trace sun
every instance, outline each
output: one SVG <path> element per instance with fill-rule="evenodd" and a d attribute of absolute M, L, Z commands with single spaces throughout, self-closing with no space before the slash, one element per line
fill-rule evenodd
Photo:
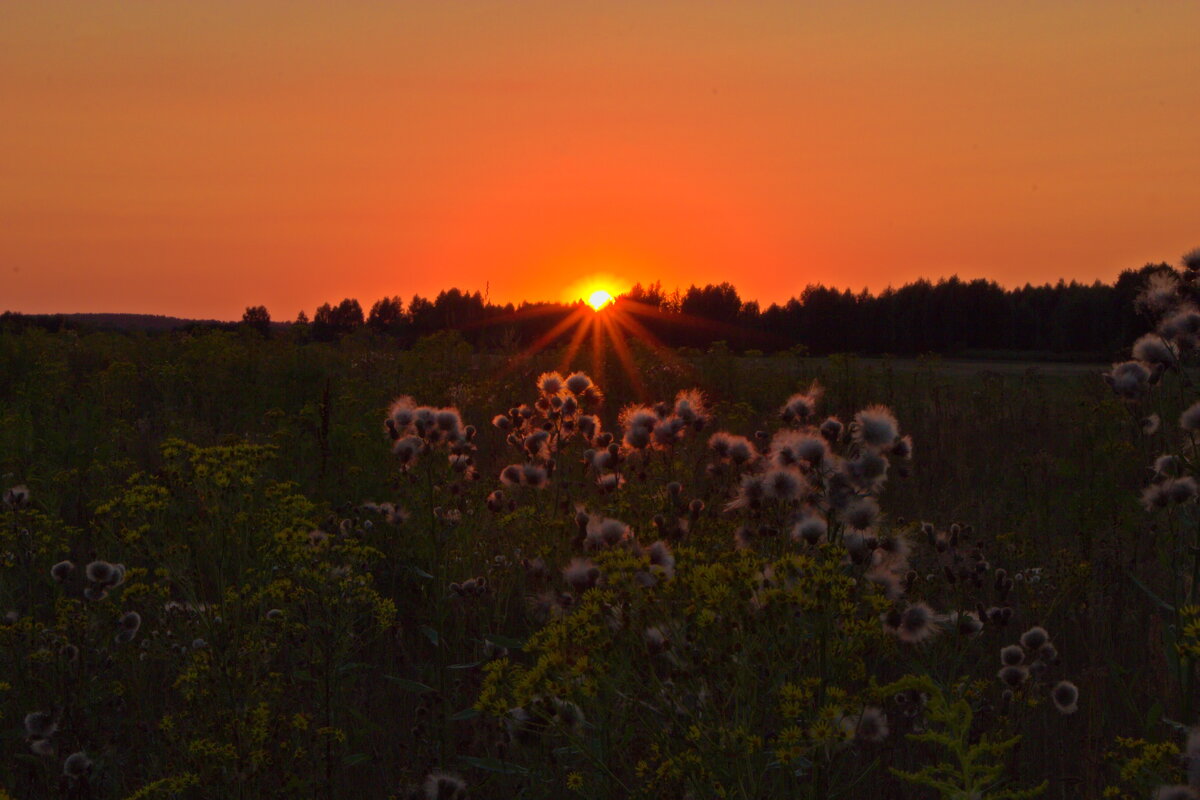
<path fill-rule="evenodd" d="M 613 295 L 608 291 L 601 289 L 597 289 L 591 293 L 586 302 L 596 311 L 599 311 L 606 306 L 614 301 Z"/>

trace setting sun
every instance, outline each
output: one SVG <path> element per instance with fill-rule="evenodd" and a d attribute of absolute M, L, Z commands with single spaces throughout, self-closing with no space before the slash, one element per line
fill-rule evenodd
<path fill-rule="evenodd" d="M 602 289 L 598 289 L 591 293 L 587 300 L 588 304 L 595 310 L 598 311 L 614 301 L 613 295 L 607 291 Z"/>

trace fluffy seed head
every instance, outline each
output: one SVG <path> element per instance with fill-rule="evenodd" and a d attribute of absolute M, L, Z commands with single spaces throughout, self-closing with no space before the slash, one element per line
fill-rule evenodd
<path fill-rule="evenodd" d="M 1028 650 L 1036 650 L 1044 644 L 1049 641 L 1050 637 L 1046 630 L 1040 626 L 1034 626 L 1026 631 L 1020 638 L 1020 642 L 1021 646 Z"/>
<path fill-rule="evenodd" d="M 1136 340 L 1132 349 L 1133 359 L 1153 364 L 1163 364 L 1169 366 L 1176 362 L 1176 354 L 1173 348 L 1157 333 L 1148 333 Z"/>
<path fill-rule="evenodd" d="M 446 773 L 435 773 L 428 774 L 422 786 L 424 800 L 467 800 L 467 788 L 465 782 L 457 776 Z"/>
<path fill-rule="evenodd" d="M 557 395 L 564 387 L 564 379 L 557 371 L 542 373 L 537 380 L 537 387 L 542 394 L 548 396 Z"/>
<path fill-rule="evenodd" d="M 888 736 L 889 730 L 886 716 L 881 709 L 867 706 L 854 722 L 854 737 L 861 741 L 875 743 L 883 741 Z"/>
<path fill-rule="evenodd" d="M 879 449 L 890 447 L 899 435 L 898 424 L 890 409 L 881 405 L 874 405 L 860 411 L 855 415 L 855 425 L 854 432 L 855 440 L 866 446 Z"/>
<path fill-rule="evenodd" d="M 1010 645 L 1001 649 L 1000 654 L 1002 664 L 1006 666 L 1017 666 L 1023 663 L 1024 659 L 1024 651 L 1019 645 Z"/>
<path fill-rule="evenodd" d="M 66 560 L 55 563 L 51 568 L 50 573 L 52 578 L 57 582 L 62 583 L 66 581 L 75 568 L 74 564 L 71 561 Z"/>
<path fill-rule="evenodd" d="M 81 751 L 70 754 L 64 761 L 63 768 L 63 775 L 74 780 L 82 777 L 90 770 L 92 761 Z"/>
<path fill-rule="evenodd" d="M 108 584 L 113 580 L 115 573 L 113 565 L 105 561 L 99 560 L 90 562 L 84 570 L 88 580 L 98 584 Z"/>
<path fill-rule="evenodd" d="M 52 714 L 48 712 L 36 711 L 25 715 L 24 724 L 27 736 L 34 738 L 49 738 L 57 731 L 57 724 Z"/>
<path fill-rule="evenodd" d="M 1013 666 L 1005 666 L 998 671 L 997 676 L 1006 686 L 1014 689 L 1020 687 L 1029 677 L 1029 670 L 1023 666 L 1011 665 Z"/>
<path fill-rule="evenodd" d="M 1054 686 L 1051 692 L 1052 699 L 1057 709 L 1064 714 L 1072 714 L 1078 709 L 1077 703 L 1079 695 L 1079 691 L 1075 684 L 1064 679 Z"/>
<path fill-rule="evenodd" d="M 1118 396 L 1126 398 L 1135 398 L 1141 395 L 1147 389 L 1151 371 L 1142 363 L 1138 361 L 1128 361 L 1122 363 L 1114 364 L 1112 370 L 1103 375 L 1104 379 Z"/>
<path fill-rule="evenodd" d="M 853 499 L 843 512 L 843 520 L 851 527 L 858 530 L 866 530 L 877 520 L 880 510 L 878 504 L 872 497 L 860 497 Z"/>
<path fill-rule="evenodd" d="M 582 372 L 575 372 L 568 376 L 564 382 L 568 391 L 577 396 L 581 395 L 594 385 L 589 376 Z"/>

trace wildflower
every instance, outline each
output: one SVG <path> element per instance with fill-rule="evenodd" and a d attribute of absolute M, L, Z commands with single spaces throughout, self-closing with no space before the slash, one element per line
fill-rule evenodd
<path fill-rule="evenodd" d="M 697 388 L 678 392 L 673 409 L 673 414 L 687 425 L 694 427 L 703 426 L 707 418 L 707 405 L 703 394 Z"/>
<path fill-rule="evenodd" d="M 1037 655 L 1040 660 L 1046 663 L 1055 663 L 1058 658 L 1058 653 L 1057 649 L 1053 643 L 1048 641 L 1041 645 L 1037 651 Z"/>
<path fill-rule="evenodd" d="M 675 559 L 670 547 L 665 541 L 659 540 L 650 545 L 647 549 L 647 553 L 651 565 L 659 568 L 669 577 L 674 577 Z"/>
<path fill-rule="evenodd" d="M 1029 670 L 1023 666 L 1012 665 L 1005 666 L 997 673 L 997 677 L 1006 685 L 1014 689 L 1020 687 L 1029 677 Z"/>
<path fill-rule="evenodd" d="M 70 561 L 64 560 L 53 565 L 50 570 L 51 577 L 57 582 L 62 583 L 66 581 L 69 576 L 75 569 L 75 565 Z"/>
<path fill-rule="evenodd" d="M 1017 666 L 1022 664 L 1024 660 L 1024 651 L 1019 645 L 1010 645 L 1001 649 L 1000 654 L 1002 664 L 1006 666 Z"/>
<path fill-rule="evenodd" d="M 652 439 L 655 444 L 664 447 L 674 445 L 688 425 L 682 418 L 673 416 L 662 420 L 652 428 Z"/>
<path fill-rule="evenodd" d="M 654 626 L 646 629 L 643 634 L 643 639 L 648 650 L 652 654 L 658 654 L 670 649 L 671 644 L 669 639 L 661 626 Z"/>
<path fill-rule="evenodd" d="M 557 372 L 546 372 L 539 376 L 537 380 L 537 387 L 542 394 L 548 396 L 556 395 L 564 388 L 564 381 L 561 375 Z"/>
<path fill-rule="evenodd" d="M 416 404 L 410 396 L 401 396 L 394 401 L 389 408 L 388 415 L 385 423 L 394 438 L 410 430 L 416 421 Z"/>
<path fill-rule="evenodd" d="M 413 435 L 398 438 L 393 445 L 393 453 L 402 465 L 409 465 L 413 463 L 425 446 L 425 443 L 420 437 Z"/>
<path fill-rule="evenodd" d="M 792 531 L 792 538 L 797 541 L 802 540 L 808 544 L 813 545 L 817 544 L 827 533 L 827 525 L 825 519 L 817 514 L 805 513 L 795 525 Z"/>
<path fill-rule="evenodd" d="M 845 476 L 850 482 L 864 490 L 871 492 L 879 491 L 886 480 L 889 462 L 880 452 L 873 450 L 864 450 L 854 459 L 844 462 Z"/>
<path fill-rule="evenodd" d="M 953 620 L 960 635 L 969 636 L 973 636 L 981 632 L 983 628 L 983 624 L 978 615 L 974 612 L 963 612 L 955 614 Z"/>
<path fill-rule="evenodd" d="M 1052 699 L 1057 709 L 1064 714 L 1071 714 L 1078 710 L 1077 702 L 1079 694 L 1078 689 L 1071 681 L 1063 680 L 1053 687 L 1051 694 Z"/>
<path fill-rule="evenodd" d="M 1179 424 L 1182 429 L 1186 431 L 1193 432 L 1200 431 L 1200 402 L 1197 402 L 1181 413 Z"/>
<path fill-rule="evenodd" d="M 1138 304 L 1147 310 L 1159 313 L 1174 306 L 1178 297 L 1179 280 L 1174 274 L 1166 272 L 1156 272 L 1150 276 L 1145 288 L 1139 295 L 1137 299 Z"/>
<path fill-rule="evenodd" d="M 13 509 L 19 509 L 23 508 L 29 504 L 31 496 L 29 489 L 24 485 L 18 485 L 5 490 L 3 497 L 3 503 Z"/>
<path fill-rule="evenodd" d="M 1020 640 L 1020 645 L 1028 650 L 1036 650 L 1043 644 L 1049 641 L 1050 638 L 1045 629 L 1039 626 L 1034 626 L 1021 635 Z"/>
<path fill-rule="evenodd" d="M 467 800 L 467 790 L 465 782 L 457 776 L 446 773 L 431 773 L 426 778 L 422 787 L 424 795 L 424 800 Z"/>
<path fill-rule="evenodd" d="M 624 431 L 624 441 L 627 446 L 639 450 L 645 449 L 651 442 L 651 437 L 655 427 L 658 423 L 659 417 L 653 410 L 644 406 L 628 406 L 621 412 L 620 423 Z"/>
<path fill-rule="evenodd" d="M 81 751 L 70 754 L 64 761 L 63 768 L 63 775 L 74 780 L 82 777 L 90 770 L 92 763 L 85 753 Z"/>
<path fill-rule="evenodd" d="M 798 431 L 785 429 L 776 433 L 771 442 L 770 455 L 773 462 L 779 467 L 806 466 L 815 466 L 825 458 L 828 452 L 828 446 L 825 439 Z"/>
<path fill-rule="evenodd" d="M 884 616 L 885 627 L 902 641 L 908 643 L 919 643 L 936 634 L 938 630 L 938 625 L 932 609 L 924 603 L 915 603 L 908 606 L 903 612 L 894 611 Z"/>
<path fill-rule="evenodd" d="M 1193 789 L 1188 786 L 1180 785 L 1172 786 L 1161 786 L 1156 789 L 1152 800 L 1196 800 L 1199 796 Z"/>
<path fill-rule="evenodd" d="M 522 465 L 516 464 L 512 464 L 503 468 L 499 477 L 501 483 L 508 487 L 513 487 L 521 484 L 523 474 Z"/>
<path fill-rule="evenodd" d="M 1158 508 L 1166 507 L 1169 503 L 1170 499 L 1163 484 L 1158 483 L 1147 486 L 1143 491 L 1141 497 L 1142 504 L 1148 512 Z"/>
<path fill-rule="evenodd" d="M 880 449 L 890 447 L 898 436 L 898 424 L 891 410 L 881 405 L 874 405 L 860 411 L 855 416 L 854 436 L 856 441 L 868 447 Z"/>
<path fill-rule="evenodd" d="M 822 437 L 832 444 L 836 444 L 841 437 L 844 430 L 844 425 L 836 416 L 830 416 L 820 426 L 819 431 Z"/>
<path fill-rule="evenodd" d="M 84 570 L 88 580 L 98 584 L 106 584 L 110 583 L 114 576 L 114 570 L 113 565 L 105 561 L 97 560 L 88 564 Z"/>
<path fill-rule="evenodd" d="M 565 385 L 568 391 L 577 396 L 584 394 L 588 389 L 593 387 L 593 383 L 590 377 L 582 372 L 575 372 L 568 376 L 565 381 Z"/>
<path fill-rule="evenodd" d="M 597 585 L 601 576 L 599 568 L 589 560 L 576 557 L 571 560 L 563 570 L 564 580 L 578 593 L 582 593 Z"/>
<path fill-rule="evenodd" d="M 735 510 L 745 508 L 758 508 L 766 496 L 766 490 L 763 477 L 759 475 L 745 475 L 742 479 L 736 498 L 725 505 L 727 510 Z"/>
<path fill-rule="evenodd" d="M 577 704 L 560 698 L 554 698 L 552 702 L 553 710 L 551 721 L 560 727 L 572 733 L 577 734 L 582 730 L 586 722 L 583 712 Z"/>
<path fill-rule="evenodd" d="M 1158 327 L 1158 332 L 1166 339 L 1174 341 L 1178 346 L 1185 347 L 1193 345 L 1196 336 L 1200 331 L 1200 311 L 1191 306 L 1184 306 L 1165 318 Z"/>
<path fill-rule="evenodd" d="M 823 393 L 823 388 L 814 380 L 807 393 L 797 393 L 788 398 L 780 413 L 783 421 L 790 424 L 797 421 L 803 422 L 813 415 Z"/>
<path fill-rule="evenodd" d="M 1176 359 L 1175 351 L 1168 345 L 1160 335 L 1153 333 L 1148 333 L 1137 339 L 1132 348 L 1132 356 L 1136 360 L 1152 364 L 1163 364 L 1169 366 L 1175 363 Z"/>
<path fill-rule="evenodd" d="M 858 717 L 848 718 L 849 723 L 848 728 L 859 741 L 873 743 L 878 743 L 887 738 L 889 731 L 886 715 L 881 709 L 874 707 L 866 707 Z"/>
<path fill-rule="evenodd" d="M 1166 482 L 1163 486 L 1163 490 L 1168 500 L 1175 503 L 1184 503 L 1194 499 L 1197 495 L 1197 483 L 1195 479 L 1190 476 L 1180 477 Z"/>
<path fill-rule="evenodd" d="M 769 471 L 763 477 L 763 485 L 767 496 L 784 503 L 790 502 L 798 499 L 805 487 L 804 482 L 798 473 L 790 469 L 777 468 Z"/>
<path fill-rule="evenodd" d="M 588 522 L 584 545 L 586 550 L 595 550 L 609 548 L 633 538 L 633 534 L 629 526 L 619 520 L 593 516 Z"/>
<path fill-rule="evenodd" d="M 503 414 L 494 416 L 492 422 L 493 426 L 502 432 L 507 433 L 511 431 L 513 427 L 513 422 L 511 417 Z"/>
<path fill-rule="evenodd" d="M 545 466 L 530 463 L 526 463 L 521 468 L 521 482 L 534 488 L 541 488 L 546 485 L 548 478 L 548 472 Z"/>
<path fill-rule="evenodd" d="M 462 435 L 463 429 L 461 417 L 457 409 L 451 408 L 443 408 L 436 411 L 434 417 L 435 424 L 439 430 L 447 434 L 452 438 L 457 439 Z"/>
<path fill-rule="evenodd" d="M 1139 361 L 1129 361 L 1113 365 L 1112 371 L 1103 374 L 1104 379 L 1117 395 L 1127 398 L 1135 398 L 1145 392 L 1151 375 L 1149 369 Z"/>
<path fill-rule="evenodd" d="M 851 527 L 858 530 L 866 530 L 875 522 L 879 515 L 879 504 L 871 497 L 860 497 L 851 502 L 843 512 L 843 520 Z"/>
<path fill-rule="evenodd" d="M 47 712 L 37 711 L 25 715 L 24 724 L 27 736 L 33 739 L 47 739 L 54 735 L 57 730 L 57 723 L 53 715 Z"/>

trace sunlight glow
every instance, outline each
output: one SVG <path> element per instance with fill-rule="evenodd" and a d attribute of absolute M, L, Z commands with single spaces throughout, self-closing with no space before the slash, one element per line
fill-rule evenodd
<path fill-rule="evenodd" d="M 607 291 L 602 289 L 598 289 L 591 293 L 587 300 L 588 304 L 597 312 L 614 301 L 613 295 Z"/>

